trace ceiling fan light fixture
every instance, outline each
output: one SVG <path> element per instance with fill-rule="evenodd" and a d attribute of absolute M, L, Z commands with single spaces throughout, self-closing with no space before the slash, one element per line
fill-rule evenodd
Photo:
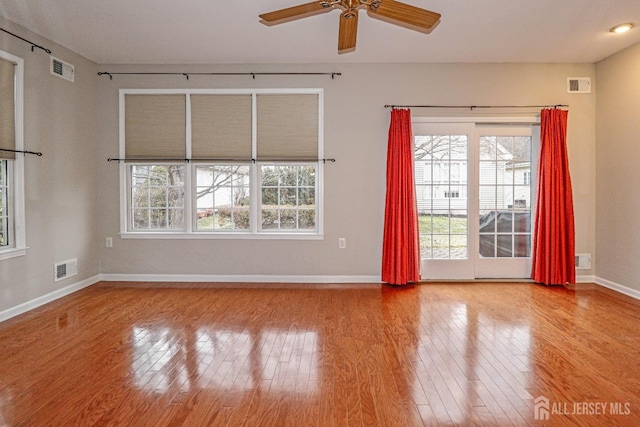
<path fill-rule="evenodd" d="M 620 24 L 615 26 L 610 29 L 610 32 L 619 34 L 627 32 L 632 29 L 635 25 L 634 23 L 629 22 L 627 23 Z"/>

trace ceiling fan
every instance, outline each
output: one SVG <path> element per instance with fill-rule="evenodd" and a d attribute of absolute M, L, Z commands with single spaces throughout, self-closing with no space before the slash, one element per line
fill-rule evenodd
<path fill-rule="evenodd" d="M 341 10 L 338 41 L 338 53 L 344 53 L 355 49 L 357 35 L 358 15 L 359 9 L 366 8 L 369 15 L 401 26 L 423 32 L 428 32 L 439 22 L 441 14 L 393 0 L 317 0 L 312 2 L 299 5 L 259 15 L 263 23 L 267 25 L 274 25 L 330 11 L 337 8 Z"/>

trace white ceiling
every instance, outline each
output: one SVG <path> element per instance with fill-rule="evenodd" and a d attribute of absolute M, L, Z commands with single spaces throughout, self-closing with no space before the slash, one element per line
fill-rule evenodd
<path fill-rule="evenodd" d="M 631 21 L 640 24 L 640 0 L 404 0 L 404 2 L 442 14 L 441 23 L 428 35 L 368 17 L 364 10 L 360 11 L 356 51 L 338 55 L 337 50 L 339 11 L 334 11 L 270 27 L 259 22 L 258 14 L 305 3 L 309 0 L 0 0 L 0 15 L 100 64 L 181 64 L 393 62 L 530 62 L 593 63 L 640 41 L 640 25 L 625 35 L 611 34 L 608 29 L 619 23 Z"/>

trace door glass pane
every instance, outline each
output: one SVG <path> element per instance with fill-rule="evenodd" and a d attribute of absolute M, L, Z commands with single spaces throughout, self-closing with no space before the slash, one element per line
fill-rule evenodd
<path fill-rule="evenodd" d="M 530 256 L 531 209 L 531 144 L 532 140 L 530 136 L 481 136 L 479 143 L 480 147 L 479 176 L 479 255 L 484 258 L 509 258 Z"/>
<path fill-rule="evenodd" d="M 428 259 L 468 259 L 468 137 L 464 135 L 417 135 L 414 141 L 416 192 L 419 220 L 421 257 Z"/>

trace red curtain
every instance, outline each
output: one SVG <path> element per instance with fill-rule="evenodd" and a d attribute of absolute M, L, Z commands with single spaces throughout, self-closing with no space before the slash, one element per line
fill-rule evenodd
<path fill-rule="evenodd" d="M 414 180 L 413 149 L 413 140 L 410 110 L 400 109 L 393 109 L 391 113 L 391 121 L 389 131 L 387 163 L 387 184 L 382 263 L 382 281 L 394 285 L 404 285 L 418 281 L 420 277 L 420 264 L 418 222 Z"/>
<path fill-rule="evenodd" d="M 568 283 L 575 283 L 575 237 L 573 204 L 566 141 L 568 111 L 557 109 L 546 109 L 541 111 L 541 144 L 538 171 L 538 183 L 534 233 L 533 240 L 532 271 L 531 278 L 536 282 L 552 285 L 564 285 Z"/>

